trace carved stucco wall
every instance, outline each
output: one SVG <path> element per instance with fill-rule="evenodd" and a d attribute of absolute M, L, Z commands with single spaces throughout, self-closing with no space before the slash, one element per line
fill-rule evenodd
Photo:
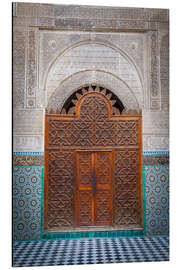
<path fill-rule="evenodd" d="M 168 10 L 154 9 L 121 8 L 64 6 L 41 4 L 34 4 L 14 3 L 13 8 L 13 70 L 14 142 L 14 152 L 31 152 L 44 151 L 44 115 L 46 106 L 61 106 L 65 100 L 74 90 L 86 83 L 95 83 L 102 84 L 116 93 L 123 102 L 126 107 L 141 108 L 143 113 L 143 151 L 168 150 L 168 104 L 169 98 L 168 79 L 168 52 L 169 46 L 168 31 Z"/>
<path fill-rule="evenodd" d="M 143 103 L 143 94 L 141 81 L 138 72 L 138 67 L 135 66 L 135 62 L 122 51 L 112 45 L 109 45 L 108 39 L 110 34 L 98 34 L 94 35 L 93 40 L 87 40 L 87 38 L 91 38 L 91 33 L 81 34 L 81 39 L 85 39 L 80 44 L 73 40 L 79 33 L 73 33 L 59 34 L 59 40 L 64 40 L 66 36 L 70 37 L 69 45 L 72 46 L 64 52 L 61 52 L 59 48 L 60 53 L 51 65 L 45 78 L 44 87 L 46 91 L 47 103 L 57 87 L 60 89 L 62 83 L 71 77 L 71 92 L 74 87 L 78 87 L 74 80 L 74 74 L 80 72 L 84 72 L 84 74 L 79 79 L 79 85 L 84 84 L 84 80 L 95 81 L 99 80 L 104 81 L 104 85 L 108 81 L 109 87 L 113 87 L 118 95 L 118 91 L 123 100 L 123 97 L 127 99 L 134 96 L 134 99 L 138 98 L 138 104 L 135 104 L 136 108 L 139 103 L 141 108 Z M 127 38 L 127 37 L 121 38 L 121 35 L 113 34 L 115 35 L 111 35 L 111 41 L 118 43 L 119 47 L 123 47 L 122 44 L 127 44 L 127 39 L 130 47 L 138 46 L 138 39 L 140 39 L 138 50 L 142 49 L 142 40 L 138 36 L 138 35 Z M 51 34 L 51 37 L 47 38 L 45 33 L 43 33 L 44 37 L 42 44 L 42 48 L 45 43 L 55 42 L 55 37 L 58 41 L 58 34 Z M 131 105 L 128 102 L 127 106 L 133 107 L 133 100 Z M 42 74 L 47 73 L 43 69 Z M 41 59 L 45 60 L 44 54 Z M 42 67 L 45 66 L 42 60 Z M 143 58 L 141 63 L 143 67 Z M 83 71 L 90 71 L 92 72 L 85 72 Z M 62 89 L 62 96 L 64 94 Z M 41 73 L 40 78 L 41 80 Z"/>

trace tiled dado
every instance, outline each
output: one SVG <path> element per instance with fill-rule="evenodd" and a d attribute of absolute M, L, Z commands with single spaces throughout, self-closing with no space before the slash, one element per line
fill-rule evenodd
<path fill-rule="evenodd" d="M 167 235 L 169 231 L 169 217 L 168 213 L 169 207 L 168 203 L 169 199 L 169 175 L 168 166 L 159 165 L 159 155 L 162 161 L 164 158 L 168 158 L 168 153 L 166 152 L 161 153 L 157 152 L 144 152 L 144 158 L 149 158 L 151 163 L 144 163 L 147 164 L 155 164 L 152 166 L 143 166 L 144 177 L 143 178 L 145 194 L 144 199 L 144 207 L 145 211 L 144 215 L 145 219 L 145 231 L 127 231 L 111 232 L 107 231 L 99 232 L 85 232 L 63 233 L 43 233 L 43 198 L 44 194 L 43 190 L 44 180 L 44 169 L 43 164 L 44 152 L 15 152 L 13 155 L 14 166 L 13 171 L 13 240 L 26 240 L 49 239 L 67 239 L 89 237 L 87 238 L 96 237 L 126 237 L 139 236 L 145 234 L 149 236 L 152 235 Z"/>
<path fill-rule="evenodd" d="M 146 235 L 150 236 L 151 235 L 168 235 L 169 233 L 169 167 L 167 166 L 144 166 L 144 174 L 146 181 L 145 186 L 146 184 Z"/>
<path fill-rule="evenodd" d="M 41 182 L 43 174 L 43 167 L 14 167 L 13 170 L 13 240 L 27 240 L 40 239 L 41 237 L 40 232 L 41 234 L 41 195 L 42 197 L 41 188 Z"/>
<path fill-rule="evenodd" d="M 85 232 L 63 233 L 43 233 L 43 209 L 44 201 L 43 203 L 44 191 L 44 168 L 40 166 L 28 166 L 14 166 L 13 169 L 13 240 L 32 240 L 45 239 L 68 239 L 87 238 L 100 237 L 104 238 L 109 237 L 123 237 L 142 236 L 144 231 L 115 231 L 111 232 L 107 231 L 99 232 Z"/>

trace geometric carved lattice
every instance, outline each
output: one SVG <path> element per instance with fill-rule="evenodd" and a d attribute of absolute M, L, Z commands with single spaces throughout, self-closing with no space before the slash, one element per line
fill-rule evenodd
<path fill-rule="evenodd" d="M 83 226 L 89 225 L 93 225 L 92 212 L 92 191 L 87 190 L 83 191 L 81 191 L 83 190 L 79 191 L 79 200 L 78 208 L 79 206 L 78 224 L 82 226 L 85 225 Z"/>
<path fill-rule="evenodd" d="M 114 147 L 124 145 L 128 146 L 129 145 L 135 146 L 138 142 L 138 120 L 120 120 L 119 122 L 115 121 L 92 121 L 87 122 L 80 119 L 76 121 L 68 121 L 50 120 L 49 126 L 51 130 L 49 136 L 49 145 L 56 146 L 56 145 L 65 146 L 72 146 L 70 145 L 77 146 L 110 146 Z"/>
<path fill-rule="evenodd" d="M 76 195 L 77 199 L 76 211 L 77 221 L 77 225 L 81 226 L 100 225 L 110 225 L 112 222 L 112 151 L 104 151 L 100 152 L 92 151 L 79 151 L 76 155 L 77 174 L 76 178 L 77 186 L 77 191 Z"/>
<path fill-rule="evenodd" d="M 113 173 L 112 162 L 112 151 L 104 151 L 100 152 L 96 152 L 94 153 L 95 159 L 94 157 L 95 167 L 95 175 L 96 179 L 95 192 L 95 225 L 112 225 L 112 215 L 113 210 L 112 203 L 112 177 Z"/>
<path fill-rule="evenodd" d="M 58 145 L 62 147 L 65 146 L 114 146 L 129 145 L 136 146 L 138 143 L 138 120 L 118 120 L 114 117 L 114 119 L 108 119 L 108 109 L 107 104 L 102 97 L 96 96 L 88 96 L 84 101 L 80 109 L 80 116 L 77 120 L 69 118 L 59 120 L 55 119 L 50 119 L 49 124 L 49 145 L 55 146 Z"/>
<path fill-rule="evenodd" d="M 79 168 L 78 173 L 79 171 L 79 181 L 80 186 L 92 187 L 91 186 L 91 177 L 92 167 L 91 156 L 88 152 L 84 152 L 79 155 L 79 160 L 78 164 Z"/>
<path fill-rule="evenodd" d="M 96 195 L 96 199 L 95 206 L 96 204 L 95 211 L 96 221 L 96 225 L 100 225 L 104 224 L 108 225 L 109 224 L 111 225 L 112 216 L 111 207 L 111 203 L 110 205 L 111 199 L 111 194 L 109 190 L 98 190 Z"/>
<path fill-rule="evenodd" d="M 77 185 L 77 193 L 76 191 L 77 202 L 76 213 L 77 223 L 79 226 L 88 225 L 93 225 L 93 208 L 92 204 L 93 196 L 92 175 L 93 170 L 92 166 L 92 162 L 91 153 L 89 152 L 79 152 L 76 157 L 77 173 L 76 179 Z"/>
<path fill-rule="evenodd" d="M 114 220 L 116 225 L 125 225 L 136 224 L 139 222 L 138 203 L 138 192 L 137 194 L 138 186 L 138 175 L 139 164 L 138 159 L 139 155 L 138 154 L 138 150 L 116 150 L 115 153 L 115 199 L 114 197 L 115 205 L 115 215 Z"/>
<path fill-rule="evenodd" d="M 141 147 L 140 135 L 141 127 L 140 116 L 136 113 L 124 114 L 113 107 L 114 102 L 109 95 L 105 94 L 104 90 L 96 89 L 88 91 L 82 90 L 83 95 L 76 94 L 78 99 L 73 101 L 75 106 L 65 111 L 57 111 L 56 114 L 46 114 L 46 162 L 45 225 L 45 229 L 60 229 L 64 227 L 85 226 L 116 225 L 114 226 L 140 224 L 142 209 L 140 206 L 140 172 L 139 167 Z"/>
<path fill-rule="evenodd" d="M 70 226 L 72 226 L 74 221 L 73 200 L 74 199 L 73 192 L 73 152 L 67 152 L 63 151 L 56 152 L 50 151 L 48 154 L 48 181 L 49 179 L 48 186 L 48 204 L 47 215 L 48 217 L 47 222 L 47 226 L 49 229 Z"/>
<path fill-rule="evenodd" d="M 96 165 L 97 177 L 97 181 L 98 185 L 108 185 L 111 177 L 111 160 L 110 156 L 108 152 L 100 152 L 98 153 L 97 154 L 97 158 L 95 163 Z"/>

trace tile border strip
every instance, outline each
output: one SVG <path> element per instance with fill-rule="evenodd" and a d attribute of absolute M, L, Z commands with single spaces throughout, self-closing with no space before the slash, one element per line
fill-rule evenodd
<path fill-rule="evenodd" d="M 64 239 L 66 238 L 61 239 L 57 238 L 58 239 L 52 238 L 50 239 L 40 239 L 24 240 L 13 240 L 13 243 L 24 242 L 38 242 L 51 241 L 55 240 L 53 241 L 60 240 L 77 240 L 81 238 L 76 238 Z M 169 235 L 160 235 L 162 236 L 158 235 L 148 236 L 144 235 L 141 235 L 137 236 L 120 236 L 117 238 L 152 238 L 167 237 L 169 238 Z M 110 239 L 116 238 L 118 237 L 102 237 L 106 239 L 107 238 L 112 238 Z M 100 237 L 96 237 L 96 239 L 103 239 Z M 88 238 L 83 238 L 80 240 L 86 239 Z M 87 239 L 91 239 L 93 238 L 89 238 Z"/>
<path fill-rule="evenodd" d="M 14 155 L 13 158 L 13 165 L 16 166 L 23 166 L 21 167 L 28 166 L 44 166 L 44 155 Z"/>
<path fill-rule="evenodd" d="M 144 151 L 143 154 L 144 156 L 149 155 L 169 155 L 169 151 Z"/>
<path fill-rule="evenodd" d="M 13 157 L 13 165 L 16 166 L 23 166 L 21 167 L 28 166 L 44 166 L 44 152 L 14 152 Z M 167 151 L 157 151 L 155 152 L 144 152 L 143 157 L 143 166 L 151 166 L 168 165 L 169 163 L 169 152 Z"/>
<path fill-rule="evenodd" d="M 165 165 L 169 165 L 169 155 L 144 155 L 143 158 L 143 166 L 154 166 L 152 165 L 158 166 Z"/>
<path fill-rule="evenodd" d="M 13 152 L 13 156 L 35 156 L 33 155 L 40 156 L 44 156 L 44 152 Z"/>
<path fill-rule="evenodd" d="M 119 231 L 113 232 L 115 231 L 94 232 L 82 232 L 56 233 L 44 233 L 41 235 L 41 239 L 44 240 L 57 239 L 61 240 L 65 240 L 91 238 L 111 238 L 128 237 L 132 237 L 145 236 L 143 230 L 141 231 L 135 231 L 132 230 L 128 231 Z"/>
<path fill-rule="evenodd" d="M 39 156 L 43 156 L 44 154 L 44 152 L 13 152 L 13 156 L 32 156 L 36 155 Z M 169 151 L 145 151 L 144 150 L 143 155 L 169 155 Z"/>

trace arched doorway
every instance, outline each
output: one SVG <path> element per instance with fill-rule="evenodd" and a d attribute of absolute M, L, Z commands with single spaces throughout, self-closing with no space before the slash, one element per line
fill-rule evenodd
<path fill-rule="evenodd" d="M 45 206 L 44 227 L 45 231 L 61 231 L 86 230 L 123 229 L 137 229 L 142 228 L 143 222 L 143 207 L 141 167 L 142 166 L 141 113 L 136 111 L 125 111 L 123 104 L 110 90 L 96 85 L 88 85 L 79 89 L 68 98 L 61 111 L 59 110 L 46 112 L 45 131 Z"/>

